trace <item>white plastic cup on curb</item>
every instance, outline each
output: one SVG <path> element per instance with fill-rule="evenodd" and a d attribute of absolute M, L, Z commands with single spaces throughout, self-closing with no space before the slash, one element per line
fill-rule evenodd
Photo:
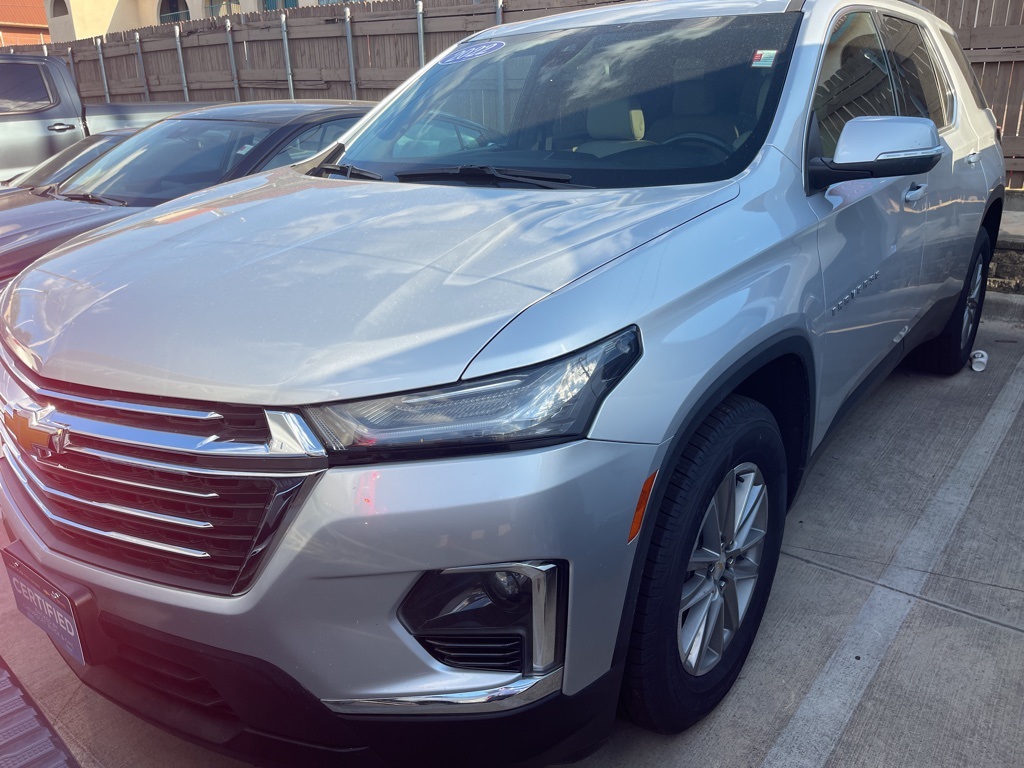
<path fill-rule="evenodd" d="M 976 350 L 971 354 L 970 359 L 972 370 L 979 372 L 984 370 L 988 361 L 988 356 L 986 352 L 981 350 Z"/>

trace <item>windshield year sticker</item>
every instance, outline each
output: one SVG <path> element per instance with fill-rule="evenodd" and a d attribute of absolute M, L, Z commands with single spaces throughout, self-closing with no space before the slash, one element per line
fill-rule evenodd
<path fill-rule="evenodd" d="M 754 68 L 770 68 L 774 66 L 778 51 L 776 50 L 757 50 L 754 54 L 751 66 Z"/>
<path fill-rule="evenodd" d="M 438 64 L 443 65 L 457 64 L 482 56 L 492 53 L 504 47 L 505 43 L 502 41 L 494 41 L 470 46 L 453 52 L 441 60 Z"/>

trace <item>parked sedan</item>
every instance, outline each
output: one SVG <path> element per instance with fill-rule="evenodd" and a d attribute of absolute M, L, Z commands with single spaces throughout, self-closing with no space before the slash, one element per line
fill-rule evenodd
<path fill-rule="evenodd" d="M 79 234 L 156 205 L 227 180 L 302 161 L 332 144 L 373 106 L 370 102 L 311 101 L 307 102 L 257 102 L 210 107 L 173 116 L 135 134 L 63 182 L 0 195 L 0 282 L 5 282 L 41 255 Z"/>
<path fill-rule="evenodd" d="M 18 191 L 63 183 L 86 166 L 138 131 L 133 128 L 124 128 L 91 135 L 52 156 L 35 167 L 0 183 L 0 194 L 7 194 Z"/>

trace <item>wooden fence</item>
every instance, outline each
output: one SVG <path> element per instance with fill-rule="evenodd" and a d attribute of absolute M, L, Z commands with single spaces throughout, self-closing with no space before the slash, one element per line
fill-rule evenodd
<path fill-rule="evenodd" d="M 466 36 L 498 23 L 523 20 L 618 1 L 612 0 L 423 0 L 421 16 L 414 0 L 377 1 L 288 9 L 284 28 L 278 11 L 199 20 L 107 35 L 99 46 L 93 39 L 46 46 L 49 54 L 72 58 L 81 95 L 86 102 L 163 100 L 185 101 L 209 101 L 254 100 L 289 97 L 380 99 L 415 72 L 420 63 L 420 25 L 426 61 Z M 950 23 L 956 30 L 1002 128 L 1011 188 L 1024 189 L 1024 0 L 921 0 L 922 4 Z M 21 52 L 41 52 L 42 45 L 16 47 Z"/>
<path fill-rule="evenodd" d="M 73 59 L 79 90 L 86 103 L 153 100 L 184 101 L 186 87 L 189 101 L 227 101 L 238 100 L 294 98 L 381 99 L 416 71 L 420 64 L 420 25 L 423 29 L 423 57 L 427 61 L 463 38 L 498 23 L 523 20 L 619 1 L 615 0 L 484 0 L 424 0 L 421 16 L 414 0 L 376 0 L 342 5 L 304 7 L 286 10 L 284 26 L 279 12 L 240 14 L 107 34 L 100 47 L 94 39 L 49 45 L 48 54 Z M 17 52 L 42 52 L 42 45 L 16 47 Z"/>

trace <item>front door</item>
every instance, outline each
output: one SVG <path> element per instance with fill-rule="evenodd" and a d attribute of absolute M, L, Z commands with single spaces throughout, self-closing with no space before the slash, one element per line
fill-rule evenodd
<path fill-rule="evenodd" d="M 0 180 L 5 180 L 16 174 L 33 167 L 57 152 L 83 138 L 85 134 L 81 118 L 74 113 L 74 107 L 65 103 L 43 66 L 36 63 L 5 61 L 0 63 L 0 135 L 4 136 L 0 148 Z"/>

